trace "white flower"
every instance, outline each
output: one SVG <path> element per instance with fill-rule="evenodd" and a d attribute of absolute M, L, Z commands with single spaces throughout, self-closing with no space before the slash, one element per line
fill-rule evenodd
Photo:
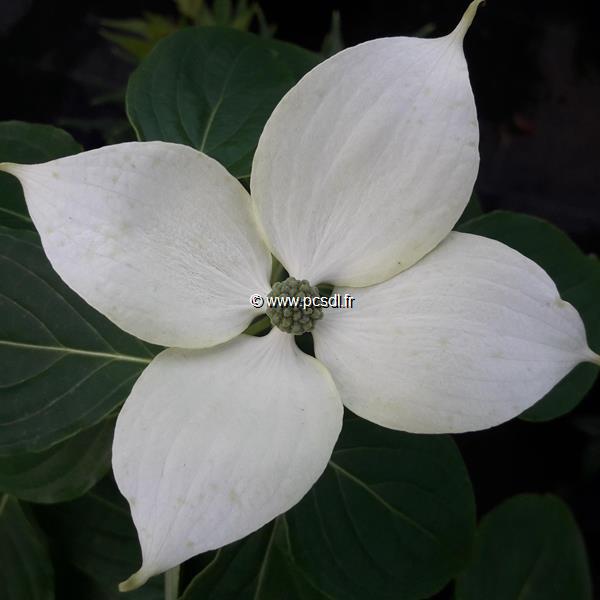
<path fill-rule="evenodd" d="M 371 41 L 342 52 L 313 69 L 285 96 L 265 126 L 252 167 L 252 201 L 242 186 L 214 160 L 188 147 L 158 142 L 121 144 L 34 166 L 6 164 L 1 167 L 21 179 L 32 218 L 52 265 L 70 287 L 126 331 L 148 341 L 172 347 L 157 356 L 138 379 L 117 421 L 113 453 L 114 472 L 122 493 L 128 498 L 143 550 L 143 567 L 121 586 L 130 590 L 195 554 L 222 546 L 246 535 L 296 504 L 323 472 L 342 426 L 342 403 L 360 416 L 387 427 L 414 432 L 458 432 L 489 427 L 510 419 L 538 401 L 579 362 L 600 360 L 587 346 L 583 324 L 575 309 L 560 299 L 554 284 L 542 269 L 512 249 L 490 239 L 450 232 L 469 199 L 478 169 L 478 124 L 461 42 L 481 0 L 474 1 L 453 34 L 437 39 L 388 38 Z M 267 337 L 239 336 L 258 312 L 248 303 L 252 293 L 268 294 L 271 259 L 267 246 L 295 278 L 334 284 L 357 298 L 354 310 L 330 309 L 314 328 L 315 359 L 300 352 L 291 336 L 274 328 Z"/>

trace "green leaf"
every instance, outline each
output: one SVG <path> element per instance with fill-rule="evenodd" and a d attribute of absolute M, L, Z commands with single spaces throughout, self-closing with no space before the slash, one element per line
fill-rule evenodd
<path fill-rule="evenodd" d="M 16 499 L 8 495 L 0 496 L 0 589 L 5 600 L 52 600 L 54 596 L 54 573 L 45 544 L 38 531 L 30 522 Z"/>
<path fill-rule="evenodd" d="M 237 177 L 244 178 L 249 176 L 252 157 L 266 120 L 280 99 L 305 71 L 317 62 L 316 55 L 284 43 L 261 39 L 255 35 L 230 29 L 211 27 L 185 29 L 160 42 L 130 78 L 127 93 L 127 112 L 140 140 L 159 140 L 190 145 L 217 159 Z"/>
<path fill-rule="evenodd" d="M 84 494 L 110 470 L 111 450 L 114 426 L 114 419 L 108 419 L 93 427 L 85 430 L 61 443 L 55 445 L 45 451 L 37 453 L 23 453 L 7 456 L 0 456 L 0 489 L 21 499 L 39 503 L 51 503 L 68 501 Z"/>
<path fill-rule="evenodd" d="M 456 225 L 455 229 L 460 229 L 460 225 L 471 220 L 483 215 L 483 212 L 481 204 L 477 195 L 473 194 L 470 199 L 466 207 Z"/>
<path fill-rule="evenodd" d="M 566 505 L 554 496 L 518 495 L 504 502 L 483 518 L 477 532 L 473 560 L 466 571 L 457 579 L 455 600 L 588 600 L 592 599 L 590 576 L 585 547 L 576 523 Z"/>
<path fill-rule="evenodd" d="M 322 57 L 318 54 L 293 44 L 284 41 L 273 39 L 262 39 L 260 43 L 269 50 L 271 54 L 281 62 L 285 63 L 286 66 L 291 72 L 294 84 L 321 61 Z"/>
<path fill-rule="evenodd" d="M 111 479 L 106 478 L 81 498 L 66 503 L 37 507 L 36 513 L 42 526 L 49 536 L 55 551 L 62 558 L 76 567 L 95 581 L 112 597 L 113 591 L 115 596 L 135 600 L 163 600 L 163 576 L 153 578 L 139 590 L 123 595 L 117 593 L 117 585 L 139 569 L 141 562 L 141 554 L 136 533 L 127 504 L 117 490 Z"/>
<path fill-rule="evenodd" d="M 36 234 L 25 230 L 17 231 L 0 228 L 0 398 L 0 456 L 17 452 L 39 452 L 102 420 L 125 400 L 136 378 L 153 356 L 153 352 L 145 344 L 123 332 L 90 307 L 64 284 L 53 270 L 43 252 Z"/>
<path fill-rule="evenodd" d="M 347 419 L 329 466 L 322 477 L 300 504 L 287 513 L 292 556 L 315 587 L 332 597 L 347 600 L 410 599 L 427 597 L 442 588 L 465 564 L 469 556 L 475 525 L 474 497 L 467 472 L 454 442 L 447 436 L 420 436 L 384 429 L 357 418 Z"/>
<path fill-rule="evenodd" d="M 219 550 L 213 561 L 194 578 L 182 596 L 182 600 L 280 600 L 324 600 L 328 598 L 310 585 L 291 560 L 286 537 L 287 527 L 284 517 L 279 517 L 276 521 L 267 525 L 243 540 Z"/>
<path fill-rule="evenodd" d="M 78 153 L 82 149 L 68 133 L 60 129 L 47 125 L 32 124 L 16 121 L 0 122 L 0 162 L 13 162 L 25 164 L 31 164 L 43 162 Z M 6 226 L 17 228 L 34 229 L 28 213 L 21 187 L 16 178 L 4 172 L 0 172 L 0 226 Z"/>
<path fill-rule="evenodd" d="M 459 230 L 499 240 L 530 258 L 544 269 L 555 282 L 562 298 L 572 304 L 579 312 L 585 324 L 589 343 L 597 352 L 600 348 L 600 312 L 597 300 L 600 296 L 600 263 L 597 259 L 584 255 L 565 233 L 544 220 L 515 213 L 497 211 L 460 225 Z M 531 408 L 520 415 L 523 419 L 533 421 L 546 421 L 560 416 L 572 410 L 583 398 L 591 388 L 598 374 L 598 368 L 590 364 L 581 364 L 568 375 L 548 394 Z"/>

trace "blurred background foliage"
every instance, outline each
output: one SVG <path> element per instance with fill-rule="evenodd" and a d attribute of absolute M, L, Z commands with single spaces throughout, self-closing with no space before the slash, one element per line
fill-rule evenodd
<path fill-rule="evenodd" d="M 152 12 L 144 12 L 141 18 L 113 19 L 103 19 L 101 23 L 103 27 L 100 31 L 101 35 L 117 47 L 124 51 L 124 56 L 131 58 L 134 63 L 144 58 L 159 40 L 187 26 L 212 26 L 229 27 L 242 31 L 248 31 L 254 24 L 262 37 L 272 37 L 276 27 L 267 24 L 263 11 L 256 2 L 249 3 L 245 0 L 218 0 L 211 4 L 203 0 L 175 0 L 178 15 L 174 17 Z"/>
<path fill-rule="evenodd" d="M 330 0 L 295 2 L 271 0 L 178 0 L 82 0 L 76 3 L 58 0 L 3 0 L 0 10 L 0 63 L 3 75 L 2 114 L 7 118 L 55 124 L 67 128 L 87 148 L 130 138 L 134 134 L 124 119 L 123 96 L 126 82 L 137 61 L 160 39 L 174 30 L 196 24 L 229 26 L 289 41 L 326 55 L 370 38 L 391 35 L 441 35 L 452 29 L 467 0 L 427 0 L 408 2 Z M 598 169 L 600 125 L 596 110 L 600 102 L 600 38 L 597 34 L 598 10 L 595 4 L 585 0 L 537 2 L 533 0 L 488 0 L 467 40 L 466 49 L 481 121 L 483 158 L 478 188 L 485 209 L 506 208 L 543 216 L 569 232 L 586 251 L 597 252 L 600 217 L 596 208 L 600 174 Z"/>

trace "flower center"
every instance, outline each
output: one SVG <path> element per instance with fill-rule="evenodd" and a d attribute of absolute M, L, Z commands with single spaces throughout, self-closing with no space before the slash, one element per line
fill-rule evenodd
<path fill-rule="evenodd" d="M 289 276 L 286 280 L 274 284 L 271 291 L 268 295 L 267 308 L 266 313 L 273 324 L 283 331 L 295 335 L 299 335 L 312 330 L 316 322 L 323 317 L 323 312 L 319 304 L 319 289 L 315 286 L 311 286 L 307 280 L 298 280 Z"/>

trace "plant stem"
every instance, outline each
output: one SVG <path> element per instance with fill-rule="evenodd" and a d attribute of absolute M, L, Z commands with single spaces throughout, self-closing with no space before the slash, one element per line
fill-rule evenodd
<path fill-rule="evenodd" d="M 179 565 L 165 572 L 164 577 L 164 596 L 165 600 L 177 600 L 179 588 L 180 567 Z"/>

